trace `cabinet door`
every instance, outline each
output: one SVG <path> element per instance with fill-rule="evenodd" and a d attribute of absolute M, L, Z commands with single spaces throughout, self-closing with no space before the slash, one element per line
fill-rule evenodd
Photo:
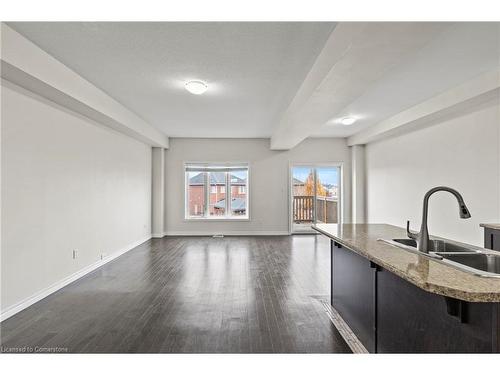
<path fill-rule="evenodd" d="M 415 286 L 386 270 L 377 271 L 378 302 L 377 307 L 377 348 L 379 353 L 480 353 L 496 351 L 496 323 L 492 320 L 498 306 L 490 303 L 466 303 L 462 307 L 465 319 L 460 319 L 448 313 L 447 302 L 443 296 L 427 292 Z"/>
<path fill-rule="evenodd" d="M 366 348 L 369 352 L 376 353 L 375 312 L 375 287 L 376 269 L 371 266 L 371 262 L 348 249 L 341 247 L 340 248 L 333 246 L 332 251 L 332 304 Z"/>

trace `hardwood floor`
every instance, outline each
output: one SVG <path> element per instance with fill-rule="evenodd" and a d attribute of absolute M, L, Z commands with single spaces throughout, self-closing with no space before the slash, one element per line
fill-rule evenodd
<path fill-rule="evenodd" d="M 319 300 L 329 298 L 330 257 L 328 240 L 322 236 L 309 235 L 297 236 L 252 237 L 169 237 L 151 240 L 5 321 L 1 325 L 1 343 L 4 348 L 21 347 L 61 348 L 70 352 L 106 352 L 229 353 L 349 353 L 350 349 L 330 321 Z"/>

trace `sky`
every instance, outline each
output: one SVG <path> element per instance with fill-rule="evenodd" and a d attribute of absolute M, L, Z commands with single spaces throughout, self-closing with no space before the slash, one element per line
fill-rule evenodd
<path fill-rule="evenodd" d="M 338 185 L 338 167 L 318 167 L 317 172 L 319 179 L 323 184 Z M 293 167 L 293 177 L 298 179 L 302 181 L 306 180 L 311 170 L 311 167 Z"/>

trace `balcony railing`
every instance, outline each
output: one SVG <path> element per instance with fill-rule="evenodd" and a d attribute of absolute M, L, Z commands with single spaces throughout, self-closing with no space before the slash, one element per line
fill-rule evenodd
<path fill-rule="evenodd" d="M 293 196 L 293 219 L 295 223 L 305 223 L 314 221 L 314 196 Z M 337 223 L 338 213 L 338 201 L 336 198 L 328 197 L 316 197 L 317 222 L 330 223 Z"/>
<path fill-rule="evenodd" d="M 293 196 L 293 211 L 294 219 L 293 219 L 295 223 L 308 222 L 313 222 L 313 202 L 314 196 Z"/>

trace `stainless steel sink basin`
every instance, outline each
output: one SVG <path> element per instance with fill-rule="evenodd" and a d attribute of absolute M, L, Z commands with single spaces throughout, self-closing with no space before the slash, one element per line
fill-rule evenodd
<path fill-rule="evenodd" d="M 463 266 L 468 267 L 474 271 L 481 271 L 494 274 L 498 274 L 500 277 L 500 255 L 482 253 L 470 254 L 446 254 L 442 253 L 443 262 L 448 263 L 457 263 Z M 479 274 L 485 276 L 481 273 L 473 272 Z"/>
<path fill-rule="evenodd" d="M 436 261 L 461 270 L 470 273 L 483 277 L 496 278 L 500 278 L 500 254 L 492 254 L 486 250 L 482 250 L 472 246 L 463 246 L 443 240 L 431 240 L 429 244 L 432 251 L 425 253 L 418 250 L 416 241 L 412 239 L 380 239 L 379 240 L 391 245 L 420 256 L 430 258 Z"/>
<path fill-rule="evenodd" d="M 406 238 L 404 239 L 395 239 L 391 240 L 401 244 L 412 247 L 417 247 L 417 243 L 416 240 L 412 239 L 408 239 Z"/>
<path fill-rule="evenodd" d="M 445 253 L 452 253 L 459 252 L 457 253 L 467 252 L 476 253 L 479 251 L 471 247 L 462 246 L 442 240 L 430 240 L 430 252 Z M 411 239 L 408 239 L 393 239 L 393 241 L 404 245 L 412 247 L 417 248 L 417 244 L 415 240 Z"/>

